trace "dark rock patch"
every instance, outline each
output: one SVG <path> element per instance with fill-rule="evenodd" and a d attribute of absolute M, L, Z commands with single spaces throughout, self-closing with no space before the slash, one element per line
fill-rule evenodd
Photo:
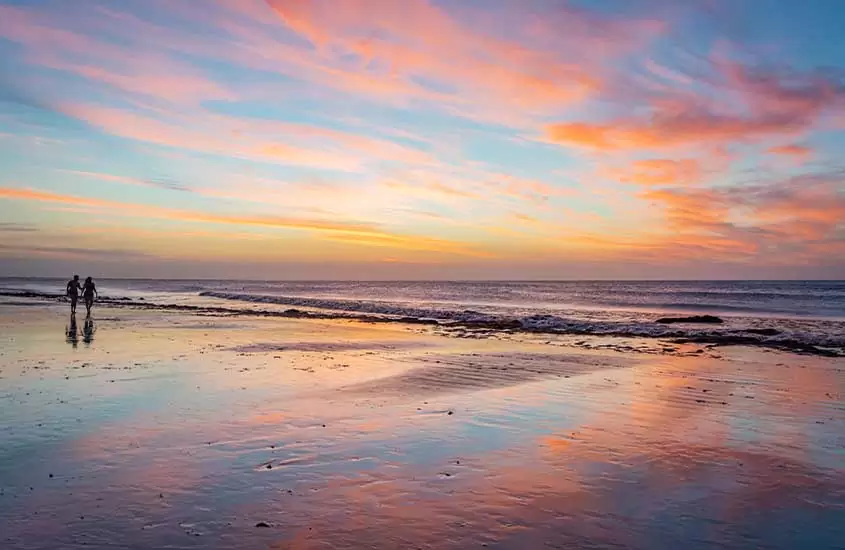
<path fill-rule="evenodd" d="M 689 323 L 718 324 L 722 324 L 724 320 L 718 317 L 710 315 L 695 315 L 697 316 L 679 317 L 666 317 L 658 319 L 654 322 L 662 324 Z"/>
<path fill-rule="evenodd" d="M 745 329 L 745 332 L 765 336 L 775 336 L 781 333 L 779 330 L 771 328 L 764 328 L 760 329 L 756 328 Z"/>

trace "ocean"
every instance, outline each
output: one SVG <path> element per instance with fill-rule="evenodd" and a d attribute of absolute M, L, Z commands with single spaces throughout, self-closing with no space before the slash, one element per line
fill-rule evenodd
<path fill-rule="evenodd" d="M 101 296 L 113 301 L 148 307 L 179 307 L 183 309 L 226 308 L 238 313 L 283 314 L 291 308 L 324 316 L 378 318 L 384 320 L 425 321 L 513 331 L 540 332 L 567 334 L 686 338 L 704 342 L 756 345 L 822 353 L 845 354 L 845 281 L 529 281 L 489 282 L 466 281 L 396 282 L 318 282 L 203 280 L 125 280 L 103 279 L 97 282 Z M 31 298 L 59 299 L 66 281 L 58 279 L 0 279 L 0 294 L 15 296 L 25 292 Z M 724 322 L 715 326 L 691 323 L 665 324 L 655 322 L 662 317 L 705 315 L 719 316 Z"/>

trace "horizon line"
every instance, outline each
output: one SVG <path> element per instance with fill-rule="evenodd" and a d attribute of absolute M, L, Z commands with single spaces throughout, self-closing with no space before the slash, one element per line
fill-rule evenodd
<path fill-rule="evenodd" d="M 175 278 L 167 277 L 163 278 L 145 277 L 106 277 L 95 277 L 99 280 L 128 281 L 187 281 L 191 282 L 206 281 L 257 282 L 292 283 L 403 283 L 514 283 L 572 283 L 579 282 L 583 283 L 602 282 L 794 282 L 814 282 L 845 283 L 845 279 L 791 279 L 787 278 L 755 279 L 715 278 L 696 279 L 692 278 L 672 279 L 643 278 L 621 279 L 608 278 L 602 279 L 260 279 L 218 278 Z M 63 280 L 66 276 L 23 276 L 12 275 L 8 276 L 0 276 L 0 280 L 18 279 L 37 280 Z"/>

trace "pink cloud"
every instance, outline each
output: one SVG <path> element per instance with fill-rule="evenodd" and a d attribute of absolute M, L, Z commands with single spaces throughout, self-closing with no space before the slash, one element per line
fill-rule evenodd
<path fill-rule="evenodd" d="M 127 92 L 138 93 L 181 103 L 196 101 L 202 99 L 235 99 L 235 94 L 217 83 L 198 75 L 193 75 L 186 67 L 171 63 L 167 67 L 159 63 L 154 71 L 141 71 L 136 61 L 132 66 L 132 74 L 90 66 L 77 66 L 69 64 L 52 64 L 57 68 L 65 68 L 90 79 L 99 81 Z"/>
<path fill-rule="evenodd" d="M 9 40 L 26 45 L 40 44 L 44 47 L 59 51 L 78 53 L 88 53 L 96 51 L 97 42 L 89 37 L 61 28 L 56 28 L 44 23 L 36 14 L 24 9 L 10 6 L 0 6 L 0 35 Z"/>
<path fill-rule="evenodd" d="M 603 151 L 648 150 L 706 145 L 717 146 L 733 143 L 759 142 L 771 138 L 800 135 L 809 131 L 826 115 L 845 107 L 845 88 L 834 79 L 821 74 L 755 70 L 734 65 L 714 65 L 718 72 L 711 77 L 721 83 L 718 97 L 703 96 L 692 91 L 677 91 L 656 99 L 647 99 L 640 116 L 623 116 L 600 122 L 562 122 L 545 126 L 545 138 L 554 143 Z"/>
<path fill-rule="evenodd" d="M 762 70 L 736 64 L 730 64 L 724 70 L 728 84 L 738 90 L 752 113 L 761 117 L 781 117 L 785 120 L 812 121 L 825 112 L 834 107 L 842 107 L 845 99 L 845 88 L 839 80 L 824 73 L 802 72 L 786 70 Z"/>
<path fill-rule="evenodd" d="M 676 111 L 659 111 L 647 119 L 621 119 L 606 123 L 558 123 L 546 127 L 546 138 L 557 143 L 608 151 L 619 150 L 649 150 L 693 145 L 697 144 L 757 140 L 767 137 L 796 134 L 806 130 L 811 121 L 805 118 L 762 116 L 758 118 L 716 114 L 690 106 L 690 110 Z"/>
<path fill-rule="evenodd" d="M 764 184 L 736 190 L 734 195 L 754 209 L 757 217 L 762 223 L 776 225 L 781 231 L 789 233 L 794 228 L 803 233 L 805 237 L 816 239 L 835 237 L 838 229 L 845 226 L 845 194 L 842 190 L 838 174 L 817 176 L 801 176 L 773 184 Z M 789 240 L 795 238 L 787 234 L 781 237 Z"/>
<path fill-rule="evenodd" d="M 358 88 L 357 79 L 365 76 L 368 82 L 405 83 L 414 88 L 399 90 L 403 94 L 424 91 L 445 101 L 465 105 L 471 109 L 483 104 L 526 113 L 557 110 L 595 95 L 603 86 L 600 63 L 607 57 L 619 53 L 637 41 L 642 33 L 618 32 L 639 26 L 657 32 L 659 25 L 642 25 L 636 21 L 600 26 L 595 15 L 589 22 L 585 12 L 568 11 L 560 20 L 552 41 L 548 32 L 541 36 L 536 17 L 527 17 L 524 11 L 510 9 L 496 15 L 498 25 L 507 20 L 512 34 L 523 34 L 526 40 L 504 39 L 484 30 L 485 13 L 465 13 L 465 21 L 424 0 L 410 0 L 406 2 L 347 0 L 331 1 L 267 0 L 287 27 L 313 44 L 319 64 L 338 72 L 338 85 Z M 431 84 L 419 88 L 420 78 Z M 572 39 L 562 42 L 570 30 Z M 532 46 L 530 37 L 539 38 Z M 588 59 L 584 52 L 594 52 Z"/>
<path fill-rule="evenodd" d="M 296 136 L 297 141 L 307 143 L 331 143 L 345 150 L 353 150 L 363 154 L 367 157 L 411 164 L 437 164 L 436 159 L 424 151 L 384 139 L 318 126 L 262 119 L 240 119 L 228 117 L 215 116 L 210 118 L 224 125 L 231 126 L 238 135 L 266 136 L 281 135 Z"/>
<path fill-rule="evenodd" d="M 0 6 L 0 35 L 24 46 L 30 62 L 51 68 L 72 73 L 96 83 L 101 83 L 125 93 L 138 94 L 172 102 L 183 103 L 197 102 L 208 99 L 235 99 L 234 93 L 222 85 L 199 73 L 196 69 L 165 54 L 162 48 L 123 46 L 96 36 L 84 27 L 76 29 L 66 21 L 52 19 L 48 13 Z M 87 22 L 97 19 L 93 16 Z"/>
<path fill-rule="evenodd" d="M 189 28 L 160 26 L 128 12 L 97 7 L 84 19 L 55 19 L 47 10 L 4 8 L 5 23 L 0 23 L 0 34 L 25 45 L 32 61 L 75 74 L 123 92 L 178 103 L 196 103 L 209 99 L 238 99 L 249 88 L 242 83 L 215 81 L 179 59 L 186 54 L 288 76 L 310 85 L 309 94 L 321 89 L 340 90 L 366 99 L 404 104 L 421 101 L 456 115 L 514 124 L 536 115 L 553 112 L 595 96 L 605 87 L 606 62 L 639 46 L 662 30 L 662 25 L 653 21 L 613 20 L 583 11 L 556 8 L 550 13 L 534 14 L 522 9 L 501 9 L 491 21 L 490 12 L 465 9 L 444 10 L 425 0 L 409 0 L 400 4 L 385 0 L 269 0 L 217 1 L 201 10 L 188 4 L 162 3 L 162 9 Z M 499 37 L 494 29 L 507 23 L 511 38 Z M 309 42 L 310 46 L 290 40 L 290 31 Z M 553 15 L 554 27 L 541 22 Z M 198 23 L 210 32 L 196 32 Z"/>
<path fill-rule="evenodd" d="M 805 160 L 813 155 L 813 150 L 808 147 L 796 144 L 788 144 L 786 145 L 774 146 L 767 149 L 767 152 L 772 154 L 790 157 L 800 160 Z"/>
<path fill-rule="evenodd" d="M 434 159 L 424 152 L 388 141 L 319 127 L 253 119 L 244 119 L 207 115 L 202 116 L 170 115 L 171 120 L 164 121 L 137 112 L 86 104 L 64 104 L 57 107 L 65 114 L 84 121 L 111 134 L 153 144 L 236 157 L 252 158 L 269 162 L 355 172 L 368 160 L 378 159 L 409 163 L 435 163 Z M 284 142 L 294 137 L 297 143 L 314 143 L 314 148 Z"/>

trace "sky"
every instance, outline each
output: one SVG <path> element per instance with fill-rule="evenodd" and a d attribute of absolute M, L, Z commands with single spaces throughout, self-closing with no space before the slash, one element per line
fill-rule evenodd
<path fill-rule="evenodd" d="M 837 0 L 689 0 L 74 0 L 0 0 L 0 276 L 55 276 L 288 279 L 845 279 L 845 56 L 845 5 Z"/>

